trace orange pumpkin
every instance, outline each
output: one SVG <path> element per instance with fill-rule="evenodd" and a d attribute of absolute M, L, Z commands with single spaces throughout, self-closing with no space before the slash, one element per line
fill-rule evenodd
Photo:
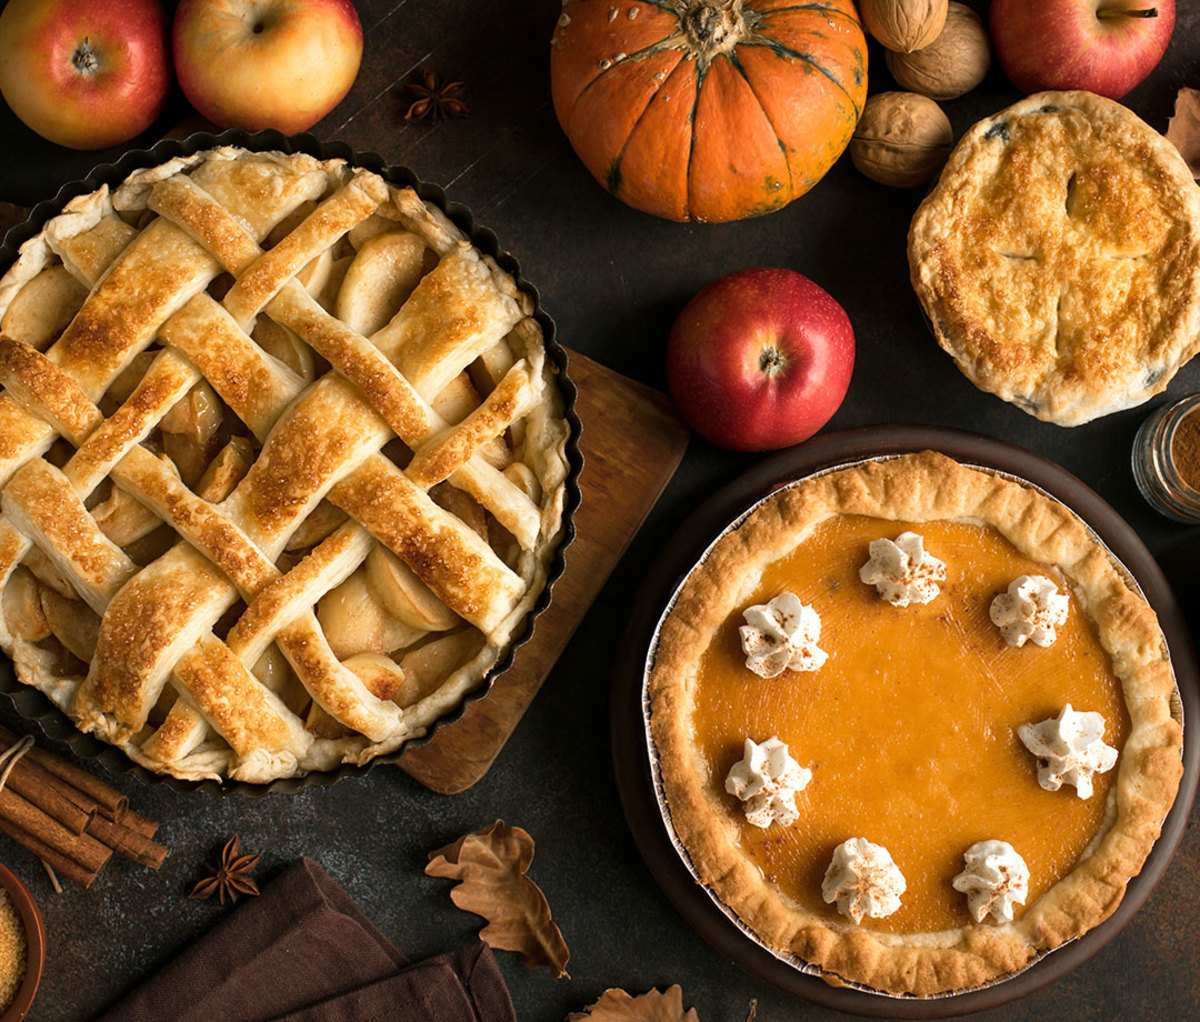
<path fill-rule="evenodd" d="M 558 119 L 578 155 L 600 183 L 621 200 L 640 210 L 673 220 L 726 221 L 768 213 L 804 194 L 823 176 L 846 147 L 854 131 L 866 94 L 866 45 L 854 5 L 846 0 L 566 0 L 552 40 L 551 72 L 553 101 Z"/>

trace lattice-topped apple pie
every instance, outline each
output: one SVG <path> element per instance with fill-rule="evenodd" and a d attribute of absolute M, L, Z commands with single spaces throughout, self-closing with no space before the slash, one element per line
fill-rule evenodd
<path fill-rule="evenodd" d="M 561 393 L 529 295 L 437 208 L 414 193 L 340 161 L 222 147 L 135 172 L 118 186 L 75 198 L 28 243 L 0 282 L 0 572 L 3 588 L 0 640 L 22 682 L 37 687 L 77 723 L 151 769 L 188 779 L 221 778 L 263 782 L 390 753 L 460 702 L 502 656 L 541 593 L 564 526 L 568 434 Z"/>

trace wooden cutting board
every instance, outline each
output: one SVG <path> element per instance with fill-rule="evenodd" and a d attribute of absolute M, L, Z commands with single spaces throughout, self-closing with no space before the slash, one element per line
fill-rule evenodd
<path fill-rule="evenodd" d="M 576 538 L 565 554 L 565 570 L 554 586 L 552 603 L 538 619 L 531 640 L 517 650 L 512 666 L 495 680 L 487 696 L 468 705 L 461 719 L 438 729 L 430 743 L 408 749 L 397 764 L 424 786 L 446 795 L 461 792 L 482 778 L 498 755 L 614 567 L 674 473 L 684 453 L 689 435 L 665 395 L 612 371 L 581 354 L 571 352 L 569 372 L 578 389 L 577 411 L 583 425 L 581 444 L 585 462 L 581 478 L 582 502 L 575 515 Z"/>

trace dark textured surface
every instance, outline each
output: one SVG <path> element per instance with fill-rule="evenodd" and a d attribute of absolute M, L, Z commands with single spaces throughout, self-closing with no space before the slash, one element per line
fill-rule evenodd
<path fill-rule="evenodd" d="M 1061 464 L 1108 499 L 1155 553 L 1185 607 L 1194 634 L 1200 631 L 1200 529 L 1170 524 L 1145 507 L 1134 487 L 1128 461 L 1130 441 L 1150 407 L 1200 388 L 1200 361 L 1193 363 L 1152 403 L 1069 431 L 1043 423 L 974 389 L 930 339 L 908 283 L 903 238 L 921 192 L 888 190 L 862 179 L 844 159 L 810 195 L 763 220 L 709 227 L 665 223 L 624 208 L 592 181 L 556 126 L 548 92 L 548 41 L 558 10 L 557 0 L 357 0 L 368 40 L 363 69 L 349 98 L 313 132 L 407 165 L 463 203 L 513 251 L 557 322 L 562 342 L 652 385 L 664 386 L 663 343 L 672 319 L 692 293 L 714 276 L 756 263 L 790 266 L 816 279 L 845 306 L 856 329 L 859 355 L 850 394 L 829 429 L 885 422 L 913 422 L 969 428 L 1029 448 Z M 450 904 L 447 883 L 422 876 L 426 852 L 498 817 L 529 829 L 539 844 L 531 875 L 545 891 L 571 949 L 570 979 L 554 982 L 545 970 L 529 973 L 511 953 L 498 955 L 523 1022 L 550 1022 L 590 1003 L 609 985 L 637 991 L 678 981 L 705 1022 L 741 1022 L 756 997 L 759 1019 L 840 1017 L 775 992 L 721 959 L 685 924 L 654 884 L 625 826 L 609 763 L 607 720 L 612 655 L 645 565 L 698 501 L 758 459 L 717 450 L 697 439 L 677 475 L 487 778 L 461 796 L 437 797 L 390 768 L 296 796 L 255 799 L 190 796 L 116 777 L 139 810 L 159 820 L 171 854 L 161 873 L 116 860 L 91 890 L 54 895 L 35 860 L 0 837 L 0 857 L 30 885 L 45 911 L 49 947 L 44 984 L 33 1019 L 87 1019 L 210 927 L 228 908 L 186 901 L 186 891 L 231 832 L 264 854 L 262 880 L 304 853 L 317 858 L 405 954 L 414 959 L 450 948 L 474 932 L 478 922 Z M 1200 1013 L 1200 902 L 1200 838 L 1193 813 L 1178 853 L 1146 905 L 1110 946 L 1055 985 L 981 1019 L 1185 1018 Z M 113 154 L 72 154 L 32 139 L 0 104 L 0 201 L 34 202 Z M 1125 102 L 1161 131 L 1180 85 L 1200 86 L 1200 3 L 1184 0 L 1168 58 Z M 471 117 L 438 125 L 405 123 L 403 82 L 421 65 L 467 81 Z M 1019 97 L 994 70 L 979 91 L 944 105 L 957 131 Z M 892 87 L 878 49 L 871 46 L 872 91 Z M 185 111 L 177 102 L 162 124 Z"/>

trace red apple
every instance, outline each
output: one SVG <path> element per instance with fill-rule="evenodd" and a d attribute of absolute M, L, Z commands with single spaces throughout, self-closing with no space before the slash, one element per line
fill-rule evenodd
<path fill-rule="evenodd" d="M 1146 77 L 1164 55 L 1175 23 L 1175 0 L 992 0 L 990 11 L 990 33 L 999 62 L 1014 85 L 1024 92 L 1083 89 L 1115 99 L 1122 97 Z"/>
<path fill-rule="evenodd" d="M 824 290 L 800 273 L 780 268 L 750 268 L 721 277 L 703 288 L 684 308 L 672 327 L 667 346 L 667 375 L 671 393 L 682 416 L 693 429 L 720 446 L 744 451 L 775 449 L 802 442 L 820 430 L 844 400 L 852 375 L 855 348 L 853 330 L 844 309 Z"/>
<path fill-rule="evenodd" d="M 158 0 L 11 0 L 0 14 L 0 91 L 15 114 L 34 131 L 55 143 L 77 149 L 103 149 L 125 141 L 148 129 L 162 109 L 170 84 L 165 14 Z"/>
<path fill-rule="evenodd" d="M 362 27 L 351 0 L 181 0 L 172 30 L 176 75 L 187 98 L 199 112 L 219 126 L 253 130 L 274 128 L 289 134 L 306 130 L 342 101 L 357 76 L 363 49 Z"/>

